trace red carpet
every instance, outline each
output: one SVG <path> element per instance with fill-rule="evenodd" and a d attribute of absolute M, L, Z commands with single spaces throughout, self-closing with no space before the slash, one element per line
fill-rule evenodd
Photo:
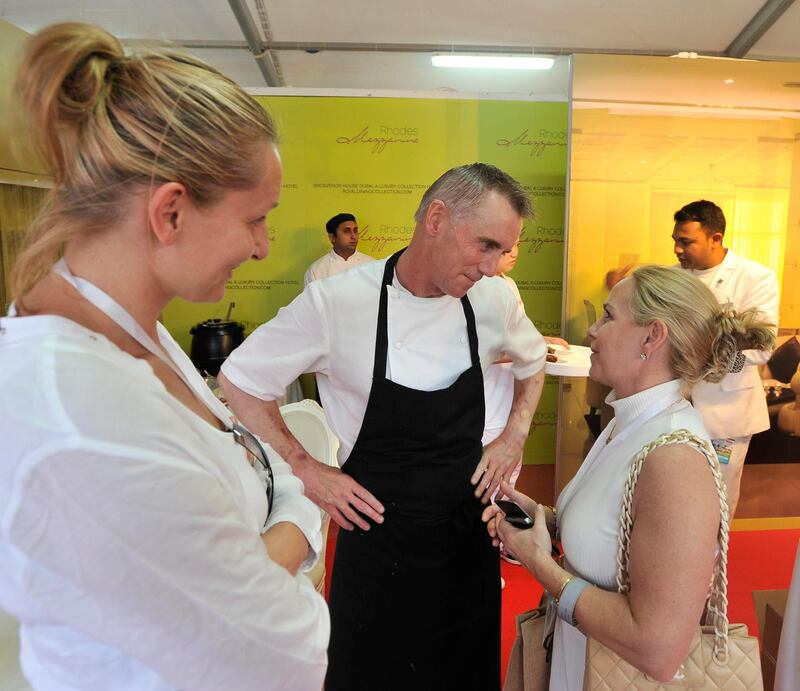
<path fill-rule="evenodd" d="M 731 533 L 728 575 L 729 620 L 733 622 L 747 624 L 750 634 L 757 635 L 758 631 L 752 596 L 752 590 L 788 589 L 791 578 L 795 555 L 800 537 L 800 530 L 771 530 L 767 531 L 738 531 Z M 543 590 L 538 583 L 524 568 L 502 562 L 502 575 L 506 583 L 503 593 L 502 626 L 502 668 L 504 672 L 515 635 L 515 615 L 536 606 Z M 337 531 L 333 524 L 329 533 L 325 567 L 330 575 Z"/>

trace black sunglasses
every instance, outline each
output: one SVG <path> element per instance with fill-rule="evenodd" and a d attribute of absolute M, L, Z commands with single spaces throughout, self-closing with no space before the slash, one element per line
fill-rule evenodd
<path fill-rule="evenodd" d="M 267 520 L 272 510 L 273 505 L 274 485 L 274 475 L 267 455 L 263 447 L 257 438 L 247 429 L 238 423 L 234 423 L 229 431 L 232 433 L 235 443 L 243 447 L 253 459 L 253 466 L 266 491 L 268 502 Z"/>

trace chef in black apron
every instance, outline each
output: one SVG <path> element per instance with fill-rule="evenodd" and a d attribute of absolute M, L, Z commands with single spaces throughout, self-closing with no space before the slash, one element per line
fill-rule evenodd
<path fill-rule="evenodd" d="M 425 192 L 415 215 L 416 226 L 407 252 L 380 263 L 368 263 L 326 280 L 312 283 L 271 321 L 260 326 L 226 361 L 219 379 L 234 412 L 281 455 L 305 484 L 306 493 L 346 529 L 340 531 L 331 582 L 331 634 L 327 691 L 496 691 L 499 687 L 500 579 L 498 557 L 480 520 L 482 505 L 473 495 L 487 499 L 516 462 L 544 384 L 545 342 L 502 281 L 475 285 L 495 273 L 499 257 L 519 240 L 523 219 L 532 216 L 530 197 L 522 185 L 493 165 L 473 163 L 448 170 Z M 301 372 L 317 371 L 333 430 L 342 440 L 343 469 L 318 464 L 291 435 L 281 416 L 274 396 Z M 502 352 L 513 361 L 516 380 L 512 411 L 503 434 L 482 457 L 481 440 L 485 419 L 481 357 L 496 357 Z M 459 364 L 444 360 L 419 377 L 436 386 L 436 377 L 459 375 L 452 385 L 432 391 L 417 390 L 414 376 L 426 368 L 425 353 L 446 359 L 445 342 L 456 344 L 459 336 L 469 345 L 470 361 L 461 343 L 452 354 Z M 397 325 L 416 349 L 405 351 L 399 362 L 418 363 L 391 373 L 387 381 L 387 342 Z M 393 286 L 398 266 L 410 299 L 387 316 L 389 286 Z M 429 310 L 421 298 L 447 295 L 462 302 L 431 302 Z M 371 379 L 369 357 L 374 355 Z"/>
<path fill-rule="evenodd" d="M 360 433 L 343 470 L 380 499 L 385 507 L 384 522 L 368 530 L 339 531 L 330 594 L 332 628 L 326 691 L 456 691 L 493 691 L 500 687 L 500 573 L 497 549 L 493 548 L 480 519 L 482 507 L 469 481 L 482 455 L 481 437 L 484 424 L 483 380 L 474 315 L 467 295 L 461 298 L 472 363 L 448 388 L 425 392 L 396 384 L 386 378 L 387 342 L 387 286 L 391 286 L 400 252 L 388 259 L 381 287 L 372 385 Z"/>

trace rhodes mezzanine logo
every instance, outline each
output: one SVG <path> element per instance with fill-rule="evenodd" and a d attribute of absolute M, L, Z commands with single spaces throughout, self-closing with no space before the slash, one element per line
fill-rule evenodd
<path fill-rule="evenodd" d="M 370 146 L 372 154 L 382 154 L 388 146 L 403 145 L 414 145 L 419 144 L 419 127 L 396 127 L 381 125 L 377 127 L 377 132 L 371 132 L 369 125 L 365 125 L 361 130 L 354 135 L 337 137 L 336 143 L 345 145 L 358 144 Z"/>
<path fill-rule="evenodd" d="M 529 156 L 534 157 L 540 157 L 550 148 L 567 147 L 566 135 L 566 131 L 541 129 L 540 128 L 538 136 L 531 134 L 527 127 L 523 131 L 513 138 L 500 138 L 495 141 L 496 145 L 502 147 L 529 147 Z"/>

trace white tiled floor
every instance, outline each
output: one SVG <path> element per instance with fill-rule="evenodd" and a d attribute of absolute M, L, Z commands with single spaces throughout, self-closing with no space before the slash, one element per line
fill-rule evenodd
<path fill-rule="evenodd" d="M 0 609 L 0 691 L 30 691 L 30 687 L 25 680 L 20 669 L 18 660 L 19 654 L 19 648 L 18 625 L 16 620 Z"/>

